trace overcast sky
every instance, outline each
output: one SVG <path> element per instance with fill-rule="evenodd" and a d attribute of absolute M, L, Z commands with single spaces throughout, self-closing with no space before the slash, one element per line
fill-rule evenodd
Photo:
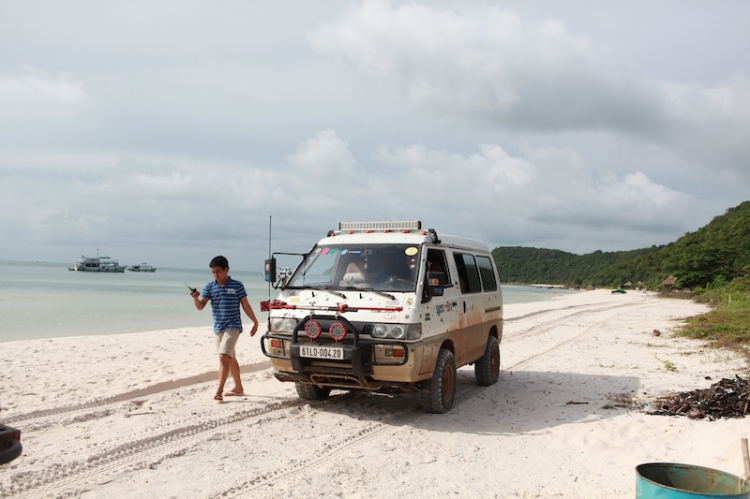
<path fill-rule="evenodd" d="M 234 268 L 260 271 L 268 250 L 269 219 L 273 217 L 273 251 L 305 251 L 341 221 L 419 220 L 437 232 L 478 238 L 491 246 L 531 246 L 583 253 L 634 249 L 669 243 L 750 197 L 750 2 L 744 1 L 390 1 L 42 1 L 0 1 L 0 259 L 71 262 L 98 250 L 127 264 L 146 262 L 159 266 L 203 268 L 215 254 L 226 254 Z"/>

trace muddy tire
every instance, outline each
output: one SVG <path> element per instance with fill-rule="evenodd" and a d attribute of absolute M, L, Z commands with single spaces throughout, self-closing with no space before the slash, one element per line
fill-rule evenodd
<path fill-rule="evenodd" d="M 22 451 L 22 445 L 20 441 L 13 440 L 15 441 L 0 441 L 0 464 L 4 464 L 8 463 L 12 461 L 21 455 Z"/>
<path fill-rule="evenodd" d="M 452 408 L 455 398 L 457 378 L 455 358 L 452 352 L 446 349 L 441 349 L 439 353 L 434 372 L 432 378 L 426 382 L 425 390 L 423 394 L 423 402 L 426 412 L 430 413 L 439 414 L 447 412 Z"/>
<path fill-rule="evenodd" d="M 477 383 L 481 386 L 489 386 L 498 382 L 500 370 L 500 358 L 499 341 L 493 336 L 489 336 L 484 355 L 475 364 L 475 375 Z"/>
<path fill-rule="evenodd" d="M 318 400 L 326 398 L 330 395 L 331 388 L 325 387 L 319 387 L 316 385 L 297 382 L 296 381 L 295 386 L 299 397 L 304 400 Z"/>

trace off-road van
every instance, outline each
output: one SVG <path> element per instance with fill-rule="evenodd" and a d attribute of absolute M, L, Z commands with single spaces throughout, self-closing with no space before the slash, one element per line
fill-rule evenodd
<path fill-rule="evenodd" d="M 497 382 L 500 369 L 500 342 L 502 338 L 502 294 L 494 261 L 486 245 L 464 238 L 437 234 L 434 229 L 423 230 L 419 221 L 409 222 L 356 222 L 342 223 L 316 244 L 291 274 L 280 279 L 278 299 L 261 303 L 261 310 L 269 312 L 268 331 L 260 341 L 264 354 L 271 358 L 277 380 L 295 383 L 300 398 L 311 400 L 327 397 L 331 389 L 364 390 L 376 392 L 421 394 L 427 412 L 444 413 L 452 407 L 456 391 L 456 369 L 473 363 L 478 384 L 488 386 Z M 274 253 L 266 263 L 266 281 L 277 282 L 276 257 L 293 253 Z"/>

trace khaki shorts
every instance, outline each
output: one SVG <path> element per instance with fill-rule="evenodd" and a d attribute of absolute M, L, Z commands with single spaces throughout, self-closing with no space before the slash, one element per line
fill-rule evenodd
<path fill-rule="evenodd" d="M 223 354 L 235 359 L 236 357 L 235 347 L 240 335 L 240 329 L 229 329 L 215 335 L 216 339 L 216 348 L 217 354 Z"/>

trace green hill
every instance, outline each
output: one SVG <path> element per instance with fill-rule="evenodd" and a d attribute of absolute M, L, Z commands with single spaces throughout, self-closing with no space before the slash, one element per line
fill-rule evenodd
<path fill-rule="evenodd" d="M 557 284 L 564 284 L 578 286 L 591 284 L 600 285 L 601 279 L 595 277 L 606 272 L 615 265 L 624 264 L 651 250 L 638 250 L 607 253 L 600 251 L 585 255 L 578 255 L 557 250 L 522 247 L 497 247 L 492 252 L 502 281 L 507 282 Z"/>
<path fill-rule="evenodd" d="M 750 275 L 750 201 L 746 201 L 716 217 L 706 226 L 693 233 L 687 233 L 676 241 L 665 246 L 654 246 L 650 248 L 616 252 L 597 251 L 589 254 L 578 255 L 557 250 L 522 247 L 496 247 L 492 252 L 503 282 L 562 284 L 573 286 L 617 287 L 630 283 L 634 286 L 645 286 L 651 289 L 658 289 L 669 276 L 674 276 L 677 287 L 701 288 L 713 283 L 720 284 L 742 275 Z"/>

